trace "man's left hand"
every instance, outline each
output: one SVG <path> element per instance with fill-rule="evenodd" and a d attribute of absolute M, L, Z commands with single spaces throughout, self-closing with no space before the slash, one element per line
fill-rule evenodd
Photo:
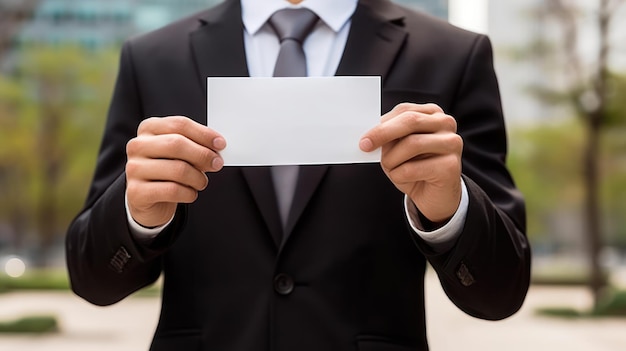
<path fill-rule="evenodd" d="M 381 123 L 364 134 L 359 143 L 361 150 L 369 152 L 382 146 L 381 167 L 396 187 L 408 196 L 427 219 L 436 224 L 443 224 L 453 216 L 459 205 L 462 191 L 461 182 L 461 175 L 463 140 L 456 132 L 457 128 L 456 120 L 443 112 L 441 108 L 434 104 L 421 104 L 402 103 L 381 117 Z"/>

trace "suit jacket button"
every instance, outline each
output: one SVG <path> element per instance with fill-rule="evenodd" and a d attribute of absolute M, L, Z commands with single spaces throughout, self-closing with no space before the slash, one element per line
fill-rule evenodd
<path fill-rule="evenodd" d="M 463 286 L 468 287 L 474 284 L 475 280 L 473 276 L 467 266 L 463 263 L 461 263 L 456 273 L 457 277 Z"/>
<path fill-rule="evenodd" d="M 282 273 L 277 275 L 274 279 L 274 289 L 278 294 L 283 295 L 289 295 L 293 291 L 295 284 L 293 278 L 286 274 Z"/>

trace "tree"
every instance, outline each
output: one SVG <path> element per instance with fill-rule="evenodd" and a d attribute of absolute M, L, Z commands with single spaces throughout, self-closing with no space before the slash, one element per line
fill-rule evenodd
<path fill-rule="evenodd" d="M 8 0 L 0 0 L 0 63 L 11 48 L 13 39 L 20 29 L 23 24 L 32 17 L 40 1 L 38 0 L 20 0 L 16 1 Z"/>
<path fill-rule="evenodd" d="M 578 211 L 582 200 L 581 183 L 582 179 L 578 167 L 578 163 L 571 159 L 571 155 L 581 152 L 582 148 L 583 131 L 581 125 L 578 121 L 565 121 L 547 125 L 529 125 L 524 127 L 520 126 L 510 130 L 510 143 L 515 146 L 510 149 L 507 161 L 509 167 L 515 178 L 517 186 L 524 195 L 527 206 L 527 225 L 529 237 L 536 249 L 547 250 L 553 253 L 563 247 L 563 243 L 553 226 L 554 218 L 559 215 L 555 210 L 567 213 Z"/>
<path fill-rule="evenodd" d="M 592 22 L 595 27 L 598 46 L 593 55 L 589 55 L 589 50 L 581 49 L 583 41 L 581 33 L 581 14 L 586 13 L 582 10 L 580 2 L 564 0 L 545 0 L 537 9 L 536 13 L 543 22 L 555 25 L 561 31 L 555 42 L 557 46 L 555 51 L 548 50 L 552 47 L 544 42 L 534 46 L 545 60 L 548 56 L 556 63 L 553 67 L 559 69 L 561 86 L 557 88 L 543 86 L 535 89 L 543 98 L 553 102 L 563 103 L 572 108 L 583 124 L 585 132 L 585 140 L 582 155 L 583 180 L 585 192 L 584 212 L 590 269 L 589 285 L 596 305 L 600 299 L 602 291 L 606 283 L 600 262 L 603 232 L 601 225 L 600 184 L 601 136 L 608 127 L 623 120 L 623 115 L 615 115 L 610 109 L 615 100 L 616 80 L 611 76 L 609 68 L 611 25 L 618 8 L 623 4 L 625 0 L 597 0 Z"/>
<path fill-rule="evenodd" d="M 35 233 L 41 252 L 35 256 L 45 262 L 49 249 L 64 230 L 81 205 L 89 183 L 104 122 L 105 111 L 110 97 L 116 65 L 114 50 L 90 51 L 76 47 L 70 46 L 59 48 L 26 48 L 21 52 L 15 72 L 0 80 L 0 136 L 0 219 L 9 222 L 16 235 L 22 238 L 30 232 Z"/>

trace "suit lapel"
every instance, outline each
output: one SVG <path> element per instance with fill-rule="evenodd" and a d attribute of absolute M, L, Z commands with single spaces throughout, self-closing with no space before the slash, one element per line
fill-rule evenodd
<path fill-rule="evenodd" d="M 242 170 L 243 175 L 247 182 L 256 203 L 275 243 L 276 247 L 280 247 L 283 236 L 283 230 L 279 212 L 274 188 L 269 167 L 244 167 Z"/>
<path fill-rule="evenodd" d="M 302 214 L 305 208 L 330 166 L 320 165 L 322 166 L 301 166 L 300 168 L 298 180 L 289 216 L 284 233 L 283 243 L 287 240 L 293 230 L 295 225 Z"/>
<path fill-rule="evenodd" d="M 241 17 L 241 11 L 240 0 L 228 0 L 201 15 L 199 19 L 200 25 L 197 29 L 190 33 L 190 43 L 200 82 L 206 94 L 206 78 L 214 76 L 225 77 L 231 76 L 236 77 L 244 77 L 249 76 L 246 59 L 243 38 L 243 25 Z M 253 197 L 278 248 L 282 234 L 282 225 L 280 219 L 270 172 L 267 167 L 250 167 L 242 169 L 243 175 L 251 191 Z"/>
<path fill-rule="evenodd" d="M 403 14 L 397 7 L 388 1 L 362 0 L 358 5 L 353 17 L 350 31 L 344 52 L 336 73 L 337 76 L 363 75 L 374 76 L 381 76 L 383 80 L 395 59 L 405 40 L 407 33 L 402 26 Z"/>
<path fill-rule="evenodd" d="M 199 19 L 200 27 L 190 33 L 190 42 L 200 81 L 206 93 L 206 78 L 213 76 L 223 77 L 227 76 L 242 77 L 249 76 L 245 54 L 243 38 L 243 25 L 241 17 L 240 1 L 225 1 L 216 7 L 202 14 Z"/>

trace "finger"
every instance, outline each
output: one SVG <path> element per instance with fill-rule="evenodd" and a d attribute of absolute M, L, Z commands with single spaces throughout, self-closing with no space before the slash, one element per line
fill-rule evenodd
<path fill-rule="evenodd" d="M 205 173 L 200 171 L 185 161 L 177 160 L 151 159 L 132 159 L 127 162 L 126 169 L 127 178 L 132 180 L 149 181 L 174 182 L 188 187 L 198 191 L 204 190 L 208 184 L 208 178 Z"/>
<path fill-rule="evenodd" d="M 460 177 L 461 169 L 461 163 L 457 155 L 451 154 L 433 155 L 427 158 L 416 158 L 400 164 L 396 167 L 391 169 L 384 169 L 385 172 L 393 183 L 398 185 L 409 184 L 414 184 L 418 182 L 425 182 L 432 185 L 442 184 L 449 184 L 449 180 L 455 180 Z"/>
<path fill-rule="evenodd" d="M 424 114 L 433 114 L 444 113 L 443 109 L 439 106 L 435 104 L 431 103 L 424 104 L 406 103 L 401 103 L 396 105 L 393 109 L 381 117 L 381 121 L 386 121 L 395 117 L 395 116 L 405 112 L 416 112 Z"/>
<path fill-rule="evenodd" d="M 398 115 L 381 123 L 364 134 L 360 142 L 360 146 L 363 151 L 372 151 L 390 142 L 407 136 L 411 134 L 423 134 L 434 133 L 442 131 L 456 132 L 456 122 L 453 117 L 442 113 L 431 115 L 413 111 L 404 111 Z"/>
<path fill-rule="evenodd" d="M 137 208 L 150 208 L 156 204 L 165 203 L 192 203 L 197 199 L 198 195 L 197 191 L 187 186 L 175 182 L 161 181 L 143 181 L 136 180 L 127 182 L 127 193 L 129 204 Z"/>
<path fill-rule="evenodd" d="M 159 135 L 166 134 L 178 134 L 182 135 L 198 144 L 217 151 L 223 150 L 226 146 L 226 142 L 223 136 L 214 130 L 196 122 L 188 117 L 180 116 L 168 116 L 166 117 L 155 117 L 149 118 L 141 122 L 138 128 L 138 135 L 143 134 Z"/>
<path fill-rule="evenodd" d="M 390 143 L 383 146 L 383 154 L 381 160 L 382 169 L 390 170 L 395 168 L 405 162 L 418 158 L 426 158 L 438 155 L 454 154 L 460 158 L 463 148 L 463 140 L 458 134 L 450 133 L 436 133 L 432 134 L 413 134 L 401 139 L 395 143 Z"/>
<path fill-rule="evenodd" d="M 198 144 L 182 135 L 178 134 L 162 134 L 160 135 L 142 135 L 130 140 L 127 145 L 127 153 L 129 160 L 133 158 L 144 158 L 163 159 L 182 160 L 190 164 L 200 171 L 218 171 L 223 165 L 223 161 L 219 154 L 215 151 L 202 145 Z"/>

